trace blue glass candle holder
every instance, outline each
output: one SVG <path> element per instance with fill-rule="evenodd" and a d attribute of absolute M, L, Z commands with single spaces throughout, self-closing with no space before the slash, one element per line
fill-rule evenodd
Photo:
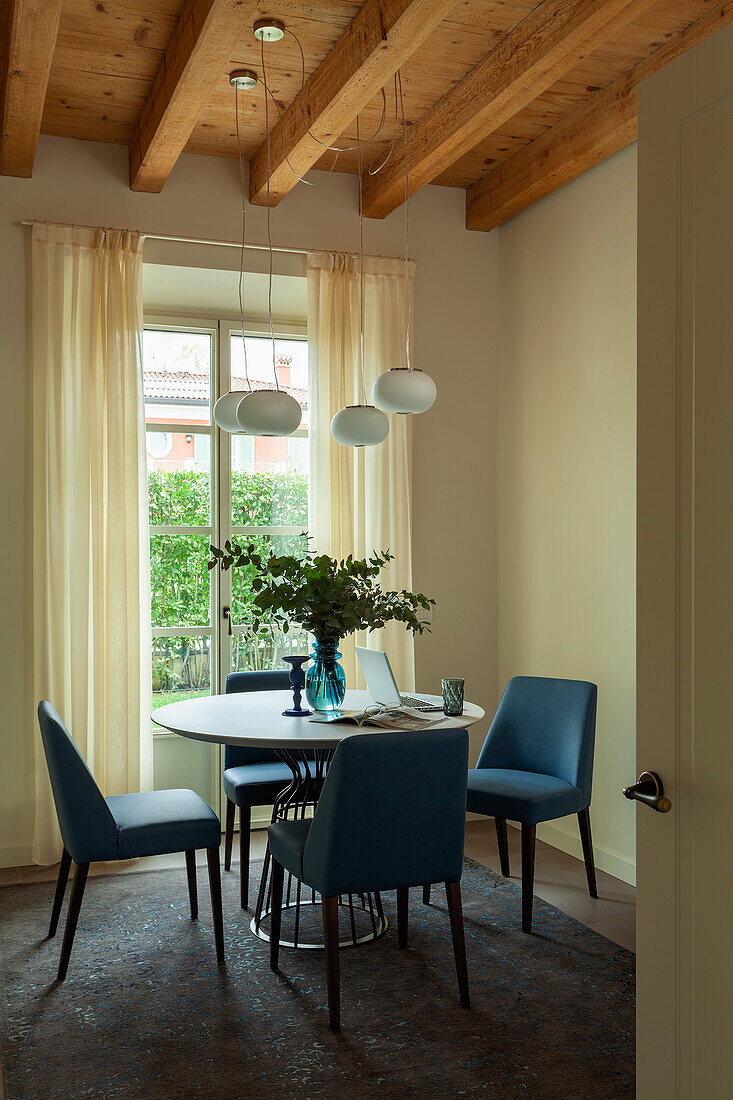
<path fill-rule="evenodd" d="M 282 658 L 284 662 L 288 663 L 291 667 L 289 675 L 290 681 L 293 691 L 293 707 L 282 711 L 284 716 L 302 717 L 311 715 L 313 711 L 301 707 L 301 697 L 305 684 L 305 674 L 303 665 L 310 660 L 310 655 L 289 655 Z"/>

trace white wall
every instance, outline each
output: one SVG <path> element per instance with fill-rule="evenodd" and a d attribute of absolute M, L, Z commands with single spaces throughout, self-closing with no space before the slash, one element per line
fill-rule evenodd
<path fill-rule="evenodd" d="M 636 148 L 632 145 L 520 214 L 499 229 L 499 279 L 500 359 L 498 537 L 498 681 L 500 690 L 511 675 L 528 674 L 586 679 L 598 683 L 599 694 L 592 823 L 598 866 L 630 882 L 635 876 L 635 812 L 621 796 L 621 787 L 635 780 L 635 478 L 636 356 Z M 579 856 L 580 846 L 574 817 L 539 828 L 538 836 Z"/>
<path fill-rule="evenodd" d="M 441 674 L 465 674 L 468 696 L 492 711 L 496 701 L 495 415 L 496 329 L 496 234 L 468 234 L 464 227 L 464 194 L 461 190 L 427 187 L 413 200 L 411 254 L 418 262 L 416 282 L 415 361 L 435 377 L 440 395 L 432 411 L 416 419 L 414 436 L 414 585 L 437 599 L 434 634 L 417 640 L 417 684 L 424 691 L 438 691 Z M 2 764 L 0 768 L 0 866 L 29 863 L 33 821 L 32 742 L 35 702 L 31 696 L 29 553 L 31 536 L 28 503 L 30 496 L 26 387 L 26 254 L 28 231 L 17 224 L 25 218 L 133 228 L 148 232 L 235 241 L 240 230 L 238 173 L 235 161 L 183 155 L 161 195 L 135 194 L 128 187 L 127 150 L 118 146 L 42 137 L 31 181 L 0 177 L 0 330 L 3 397 L 0 403 L 1 512 L 4 531 L 0 594 L 2 632 L 1 697 L 3 701 Z M 350 250 L 359 248 L 355 178 L 335 174 L 321 188 L 298 187 L 272 215 L 274 243 L 290 247 Z M 367 222 L 366 248 L 368 252 L 400 256 L 403 218 L 398 211 L 384 222 Z M 247 239 L 265 242 L 265 210 L 250 207 Z M 485 724 L 474 730 L 474 754 L 485 733 Z"/>

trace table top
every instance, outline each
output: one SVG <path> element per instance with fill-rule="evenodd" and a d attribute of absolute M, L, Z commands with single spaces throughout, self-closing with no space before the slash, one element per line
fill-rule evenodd
<path fill-rule="evenodd" d="M 284 748 L 330 748 L 347 736 L 379 732 L 375 727 L 358 727 L 345 723 L 315 723 L 306 718 L 284 716 L 281 711 L 292 706 L 292 692 L 288 690 L 236 693 L 202 697 L 168 704 L 153 711 L 153 720 L 164 728 L 186 737 L 207 742 L 236 746 Z M 430 729 L 467 728 L 484 717 L 484 709 L 466 701 L 463 714 L 457 717 L 444 717 Z M 344 710 L 362 710 L 373 703 L 368 691 L 347 691 L 343 706 Z M 441 697 L 420 694 L 421 698 L 441 704 Z M 424 716 L 431 719 L 440 717 L 435 712 Z"/>

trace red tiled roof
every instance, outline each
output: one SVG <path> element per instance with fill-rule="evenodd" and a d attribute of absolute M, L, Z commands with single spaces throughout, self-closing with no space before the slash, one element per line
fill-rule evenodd
<path fill-rule="evenodd" d="M 144 370 L 144 392 L 146 400 L 158 400 L 205 403 L 209 396 L 209 379 L 208 374 L 184 371 L 173 373 L 151 370 Z M 303 409 L 307 408 L 307 391 L 301 388 L 283 385 L 279 387 L 295 398 Z M 274 383 L 253 379 L 250 386 L 254 390 L 275 390 Z M 232 377 L 232 390 L 247 391 L 248 385 L 244 377 Z"/>

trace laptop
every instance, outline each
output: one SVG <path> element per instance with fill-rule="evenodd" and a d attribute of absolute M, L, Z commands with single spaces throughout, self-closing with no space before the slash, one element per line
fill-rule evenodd
<path fill-rule="evenodd" d="M 400 693 L 386 652 L 356 646 L 356 653 L 366 680 L 368 690 L 375 702 L 384 705 L 397 704 L 415 710 L 425 712 L 443 712 L 442 704 Z"/>

